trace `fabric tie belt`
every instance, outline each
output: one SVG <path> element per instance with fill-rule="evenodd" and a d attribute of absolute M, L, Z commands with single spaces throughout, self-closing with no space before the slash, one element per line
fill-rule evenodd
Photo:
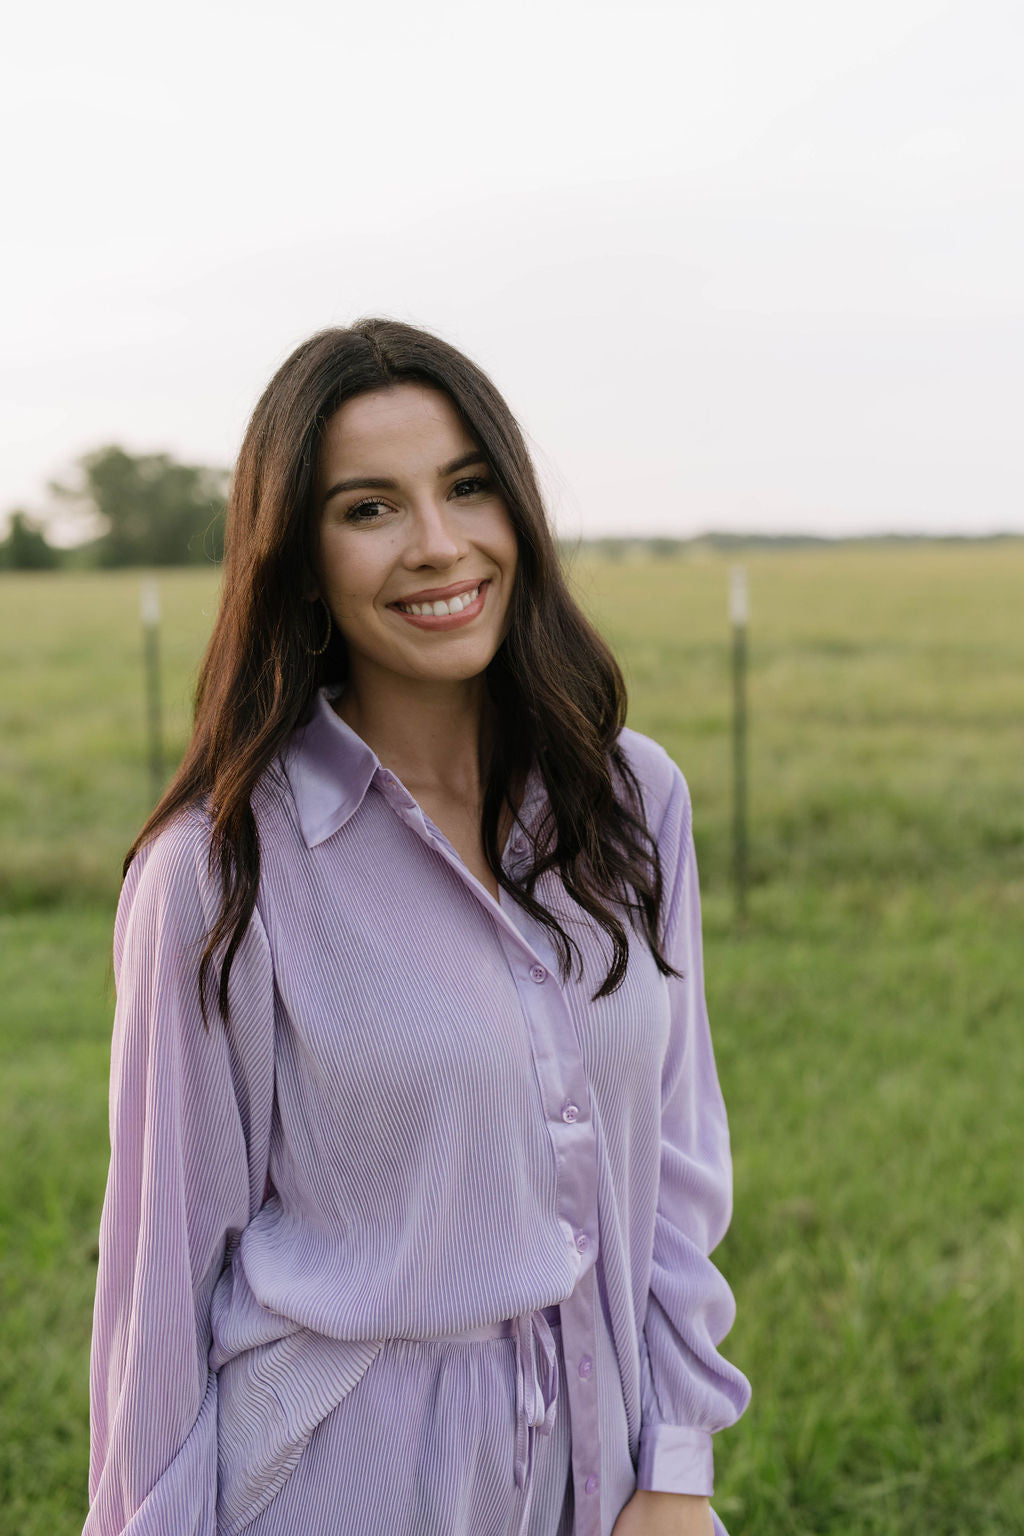
<path fill-rule="evenodd" d="M 554 1305 L 530 1313 L 446 1336 L 441 1341 L 434 1336 L 430 1342 L 471 1342 L 511 1336 L 515 1342 L 516 1366 L 516 1428 L 514 1470 L 516 1485 L 522 1489 L 532 1468 L 534 1439 L 536 1435 L 548 1435 L 553 1427 L 558 1386 L 557 1349 L 550 1325 L 560 1326 L 560 1308 Z"/>

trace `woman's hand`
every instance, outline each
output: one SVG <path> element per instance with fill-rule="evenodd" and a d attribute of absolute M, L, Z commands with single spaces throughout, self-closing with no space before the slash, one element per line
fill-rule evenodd
<path fill-rule="evenodd" d="M 658 1491 L 638 1489 L 623 1508 L 613 1528 L 612 1536 L 714 1536 L 708 1498 Z"/>

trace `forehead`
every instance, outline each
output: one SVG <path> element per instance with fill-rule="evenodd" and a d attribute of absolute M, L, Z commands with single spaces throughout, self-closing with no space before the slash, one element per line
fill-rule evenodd
<path fill-rule="evenodd" d="M 414 383 L 405 383 L 354 397 L 343 404 L 327 421 L 322 438 L 321 461 L 324 470 L 357 472 L 404 468 L 410 473 L 428 465 L 434 470 L 446 459 L 477 445 L 450 398 L 441 390 Z"/>

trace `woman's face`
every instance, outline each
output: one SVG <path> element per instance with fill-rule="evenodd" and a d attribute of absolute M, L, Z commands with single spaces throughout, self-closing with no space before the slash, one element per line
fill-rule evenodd
<path fill-rule="evenodd" d="M 319 590 L 348 646 L 351 678 L 356 687 L 398 676 L 426 681 L 462 682 L 483 673 L 504 637 L 517 563 L 517 541 L 507 508 L 493 484 L 490 467 L 446 393 L 426 386 L 405 383 L 349 399 L 328 421 L 323 436 L 319 468 Z"/>

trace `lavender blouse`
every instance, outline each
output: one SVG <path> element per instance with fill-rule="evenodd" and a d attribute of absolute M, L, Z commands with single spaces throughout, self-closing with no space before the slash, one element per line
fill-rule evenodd
<path fill-rule="evenodd" d="M 663 979 L 642 940 L 632 939 L 626 981 L 612 996 L 590 1001 L 607 970 L 608 942 L 549 873 L 536 890 L 580 944 L 585 974 L 562 983 L 548 934 L 504 893 L 496 902 L 400 783 L 320 694 L 314 714 L 253 798 L 263 855 L 259 901 L 231 971 L 229 1028 L 211 1007 L 208 1033 L 200 1022 L 196 962 L 219 903 L 202 812 L 182 814 L 136 857 L 120 895 L 114 941 L 117 994 L 110 1076 L 111 1161 L 102 1215 L 91 1363 L 91 1453 L 86 1536 L 239 1536 L 285 1485 L 317 1425 L 352 1391 L 388 1338 L 426 1340 L 515 1317 L 527 1376 L 536 1384 L 545 1306 L 560 1305 L 578 1536 L 606 1536 L 635 1487 L 711 1495 L 713 1432 L 736 1421 L 750 1398 L 746 1378 L 717 1351 L 735 1316 L 731 1291 L 708 1257 L 726 1230 L 732 1205 L 729 1139 L 704 1004 L 698 887 L 687 784 L 660 746 L 629 729 L 622 736 L 664 864 L 667 954 L 684 978 Z M 535 771 L 503 859 L 517 870 L 546 805 Z M 534 1393 L 522 1392 L 515 1453 L 518 1479 L 526 1433 L 544 1432 Z M 339 1512 L 339 1532 L 362 1536 L 356 1512 Z"/>

